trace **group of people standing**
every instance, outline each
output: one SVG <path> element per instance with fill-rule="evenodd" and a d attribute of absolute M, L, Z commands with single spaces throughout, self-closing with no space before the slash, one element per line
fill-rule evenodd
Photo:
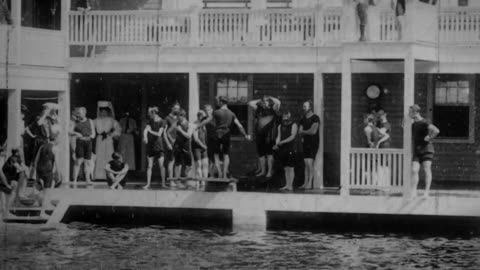
<path fill-rule="evenodd" d="M 27 204 L 32 204 L 37 203 L 41 206 L 46 206 L 43 204 L 44 192 L 47 189 L 59 186 L 62 180 L 61 176 L 58 172 L 59 166 L 59 140 L 61 129 L 58 119 L 58 105 L 54 103 L 45 103 L 40 115 L 36 117 L 34 121 L 26 126 L 21 124 L 23 128 L 20 140 L 20 147 L 12 149 L 8 156 L 6 144 L 0 145 L 0 195 L 1 213 L 5 218 L 14 215 L 8 212 L 8 208 L 12 206 L 17 199 Z M 28 180 L 33 180 L 33 191 L 27 194 L 26 189 Z M 22 123 L 28 111 L 26 106 L 21 106 Z M 46 215 L 44 208 L 43 207 L 40 215 Z"/>
<path fill-rule="evenodd" d="M 257 149 L 259 157 L 257 177 L 264 176 L 268 179 L 272 177 L 274 161 L 278 161 L 284 169 L 286 184 L 280 189 L 284 191 L 292 191 L 295 174 L 295 168 L 300 152 L 303 154 L 305 169 L 305 177 L 303 185 L 300 186 L 301 189 L 313 189 L 314 167 L 314 163 L 319 147 L 319 135 L 320 118 L 313 113 L 313 104 L 310 100 L 303 103 L 303 115 L 298 124 L 294 122 L 290 111 L 285 110 L 280 114 L 281 101 L 276 98 L 265 95 L 262 99 L 253 100 L 249 102 L 249 106 L 255 110 L 256 119 L 255 132 Z M 302 149 L 298 148 L 298 138 L 302 143 Z"/>

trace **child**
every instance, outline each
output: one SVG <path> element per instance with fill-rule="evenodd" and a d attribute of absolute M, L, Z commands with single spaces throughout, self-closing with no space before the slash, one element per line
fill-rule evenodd
<path fill-rule="evenodd" d="M 207 142 L 207 131 L 205 125 L 201 125 L 202 121 L 206 118 L 206 113 L 203 111 L 199 111 L 197 114 L 197 120 L 195 123 L 196 127 L 193 134 L 192 147 L 193 156 L 196 163 L 196 176 L 200 178 L 208 178 L 209 166 Z M 204 185 L 203 181 L 201 184 Z"/>
<path fill-rule="evenodd" d="M 123 163 L 123 158 L 121 154 L 115 151 L 112 155 L 112 160 L 108 162 L 105 168 L 107 177 L 108 184 L 112 190 L 113 189 L 117 188 L 122 190 L 126 183 L 126 175 L 129 169 L 128 164 Z"/>

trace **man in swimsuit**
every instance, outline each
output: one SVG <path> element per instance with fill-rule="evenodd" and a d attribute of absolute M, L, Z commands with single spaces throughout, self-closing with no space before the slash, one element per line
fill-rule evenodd
<path fill-rule="evenodd" d="M 296 154 L 295 139 L 297 134 L 298 128 L 296 123 L 291 120 L 291 113 L 288 111 L 283 113 L 282 118 L 282 123 L 278 127 L 276 142 L 275 146 L 273 148 L 278 154 L 278 159 L 284 168 L 285 177 L 286 183 L 280 190 L 285 191 L 293 191 L 293 183 L 295 175 L 294 166 L 295 168 Z"/>
<path fill-rule="evenodd" d="M 255 110 L 257 120 L 256 125 L 256 141 L 259 158 L 259 170 L 256 176 L 258 177 L 266 175 L 267 178 L 272 178 L 273 162 L 272 149 L 275 143 L 276 117 L 280 108 L 281 101 L 273 97 L 265 96 L 261 99 L 253 100 L 248 103 L 251 108 Z M 267 168 L 267 164 L 268 162 L 268 171 Z"/>
<path fill-rule="evenodd" d="M 213 116 L 215 123 L 215 140 L 214 145 L 215 149 L 214 152 L 215 164 L 220 178 L 227 178 L 227 174 L 229 166 L 230 161 L 229 156 L 230 140 L 231 136 L 230 129 L 232 123 L 235 123 L 244 137 L 248 140 L 250 140 L 250 135 L 248 135 L 236 116 L 232 111 L 228 109 L 228 99 L 225 97 L 218 97 L 218 103 L 220 108 L 214 111 Z M 220 156 L 223 156 L 223 168 L 221 168 L 220 163 Z"/>
<path fill-rule="evenodd" d="M 143 140 L 146 145 L 147 159 L 148 164 L 147 167 L 147 184 L 142 188 L 149 189 L 150 187 L 154 160 L 158 161 L 158 166 L 159 166 L 162 184 L 162 187 L 165 187 L 165 178 L 164 155 L 164 149 L 162 141 L 162 136 L 164 132 L 164 122 L 158 114 L 159 110 L 158 107 L 150 107 L 148 110 L 149 117 L 150 119 L 145 128 L 143 134 Z"/>
<path fill-rule="evenodd" d="M 92 139 L 94 139 L 96 135 L 94 125 L 92 120 L 87 118 L 86 115 L 87 111 L 85 107 L 81 107 L 77 109 L 77 120 L 74 127 L 73 131 L 70 135 L 76 138 L 75 159 L 74 172 L 73 179 L 76 185 L 81 166 L 84 164 L 84 174 L 85 180 L 87 184 L 91 184 L 91 178 L 93 170 L 93 165 L 91 161 L 93 148 Z"/>
<path fill-rule="evenodd" d="M 167 165 L 168 178 L 173 178 L 174 166 L 175 162 L 174 157 L 174 148 L 177 132 L 178 114 L 181 108 L 178 102 L 172 106 L 170 114 L 165 117 L 165 131 L 163 135 L 164 143 L 165 158 Z"/>
<path fill-rule="evenodd" d="M 319 133 L 320 119 L 317 115 L 313 113 L 313 103 L 310 101 L 305 101 L 303 105 L 304 116 L 300 121 L 299 135 L 302 136 L 303 144 L 303 151 L 305 167 L 305 179 L 304 184 L 299 188 L 307 189 L 311 189 L 313 184 L 314 172 L 314 161 L 316 157 L 319 146 Z"/>
<path fill-rule="evenodd" d="M 419 175 L 420 165 L 423 169 L 425 174 L 425 188 L 424 197 L 428 197 L 432 179 L 432 174 L 431 167 L 434 154 L 434 147 L 432 141 L 439 133 L 441 131 L 420 115 L 420 107 L 415 104 L 409 108 L 409 117 L 413 120 L 412 129 L 413 144 L 412 167 L 412 195 L 414 198 L 417 194 L 417 187 L 419 180 Z"/>

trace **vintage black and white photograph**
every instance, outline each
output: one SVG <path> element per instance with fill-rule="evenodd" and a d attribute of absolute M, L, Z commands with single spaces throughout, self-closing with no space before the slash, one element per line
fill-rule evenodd
<path fill-rule="evenodd" d="M 24 270 L 253 269 L 480 269 L 480 110 L 480 0 L 0 0 L 0 270 Z"/>

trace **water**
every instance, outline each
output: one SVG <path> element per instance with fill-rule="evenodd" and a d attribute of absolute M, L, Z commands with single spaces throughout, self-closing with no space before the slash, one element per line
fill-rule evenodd
<path fill-rule="evenodd" d="M 437 269 L 480 269 L 480 238 L 455 238 L 407 236 L 403 235 L 341 234 L 329 234 L 302 232 L 249 232 L 233 233 L 205 230 L 199 231 L 189 230 L 167 229 L 160 226 L 125 228 L 100 226 L 83 223 L 73 223 L 53 229 L 46 229 L 36 225 L 22 225 L 10 224 L 0 227 L 0 269 Z"/>

